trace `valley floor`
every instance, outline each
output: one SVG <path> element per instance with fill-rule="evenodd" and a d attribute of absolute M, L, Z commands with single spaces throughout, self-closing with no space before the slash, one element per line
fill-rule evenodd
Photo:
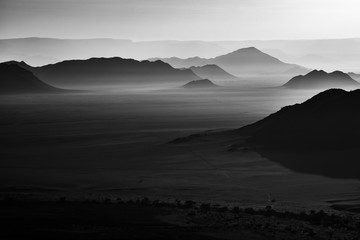
<path fill-rule="evenodd" d="M 263 89 L 243 90 L 239 87 L 205 92 L 177 90 L 122 90 L 110 92 L 100 92 L 51 95 L 17 95 L 0 97 L 0 127 L 2 144 L 1 148 L 0 175 L 0 198 L 22 196 L 49 199 L 58 199 L 64 197 L 78 201 L 90 199 L 116 198 L 133 199 L 146 197 L 163 201 L 171 201 L 179 199 L 218 204 L 231 208 L 235 206 L 256 208 L 261 209 L 268 205 L 270 199 L 274 199 L 274 208 L 280 211 L 291 210 L 297 212 L 310 209 L 333 211 L 331 207 L 337 206 L 337 210 L 352 209 L 359 205 L 360 193 L 360 181 L 351 179 L 333 179 L 321 176 L 294 172 L 250 150 L 228 151 L 231 143 L 228 138 L 207 139 L 189 144 L 169 144 L 170 140 L 209 130 L 230 129 L 238 128 L 262 118 L 286 105 L 304 101 L 317 93 L 311 92 L 295 92 L 272 89 Z"/>

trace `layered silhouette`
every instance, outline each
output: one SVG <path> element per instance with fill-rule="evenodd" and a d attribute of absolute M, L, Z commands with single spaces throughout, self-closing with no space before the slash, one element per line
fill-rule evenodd
<path fill-rule="evenodd" d="M 340 71 L 335 71 L 331 73 L 327 73 L 322 70 L 314 70 L 309 73 L 305 75 L 300 75 L 293 78 L 282 86 L 289 88 L 296 89 L 317 89 L 321 88 L 324 89 L 328 88 L 347 87 L 356 87 L 360 84 L 353 79 L 347 74 Z"/>
<path fill-rule="evenodd" d="M 185 83 L 189 81 L 201 79 L 190 70 L 188 69 L 183 70 L 175 69 L 168 64 L 161 61 L 150 62 L 148 61 L 139 61 L 131 59 L 125 59 L 117 57 L 111 58 L 93 58 L 85 60 L 71 60 L 39 67 L 24 66 L 24 63 L 18 63 L 19 65 L 32 71 L 44 81 L 52 85 L 65 87 L 74 86 L 96 86 L 114 84 L 141 84 L 164 83 Z"/>
<path fill-rule="evenodd" d="M 210 88 L 219 87 L 219 86 L 214 84 L 214 83 L 207 79 L 203 79 L 199 80 L 195 80 L 188 83 L 183 86 L 183 88 L 193 88 L 197 89 L 206 88 Z"/>
<path fill-rule="evenodd" d="M 191 67 L 190 69 L 198 76 L 202 78 L 207 79 L 214 81 L 239 81 L 240 79 L 230 74 L 218 66 L 214 64 L 208 64 L 210 65 L 206 65 L 199 67 Z"/>
<path fill-rule="evenodd" d="M 3 94 L 27 93 L 44 93 L 57 92 L 62 90 L 53 87 L 43 82 L 38 78 L 31 72 L 15 64 L 0 63 L 0 93 Z"/>
<path fill-rule="evenodd" d="M 0 46 L 1 53 L 0 62 L 11 60 L 25 61 L 31 65 L 38 66 L 70 59 L 85 59 L 97 56 L 109 57 L 116 56 L 120 56 L 128 58 L 143 59 L 151 58 L 155 56 L 166 58 L 176 56 L 180 58 L 187 58 L 191 56 L 199 56 L 203 58 L 209 58 L 220 55 L 233 50 L 251 46 L 253 46 L 285 62 L 293 63 L 312 68 L 316 67 L 329 71 L 341 68 L 347 71 L 357 71 L 359 66 L 360 46 L 360 40 L 355 38 L 343 39 L 292 40 L 258 40 L 236 41 L 148 41 L 136 42 L 124 39 L 65 39 L 43 38 L 20 38 L 16 39 L 0 39 Z M 196 64 L 191 64 L 185 67 L 197 66 L 201 66 Z M 184 66 L 177 66 L 176 67 L 181 68 Z M 297 74 L 306 74 L 304 72 Z"/>
<path fill-rule="evenodd" d="M 168 58 L 160 59 L 161 60 L 168 63 L 174 67 L 179 68 L 188 68 L 194 66 L 203 66 L 209 64 L 214 64 L 222 68 L 226 71 L 236 76 L 248 75 L 267 74 L 293 74 L 292 72 L 300 73 L 304 73 L 308 72 L 308 70 L 298 65 L 285 63 L 261 51 L 254 47 L 247 48 L 242 48 L 230 53 L 213 58 L 207 59 L 198 57 L 185 59 L 175 58 Z M 160 58 L 155 58 L 154 60 L 158 60 Z"/>
<path fill-rule="evenodd" d="M 348 75 L 352 78 L 357 81 L 360 81 L 360 74 L 355 73 L 353 72 L 349 72 Z"/>

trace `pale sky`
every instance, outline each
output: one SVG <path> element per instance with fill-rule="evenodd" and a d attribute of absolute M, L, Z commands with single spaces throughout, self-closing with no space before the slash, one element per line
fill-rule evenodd
<path fill-rule="evenodd" d="M 360 37 L 360 0 L 23 0 L 0 0 L 0 38 L 33 37 L 76 38 L 108 38 L 129 39 L 138 41 L 153 40 L 204 40 L 208 41 L 233 40 L 303 39 L 346 38 Z"/>

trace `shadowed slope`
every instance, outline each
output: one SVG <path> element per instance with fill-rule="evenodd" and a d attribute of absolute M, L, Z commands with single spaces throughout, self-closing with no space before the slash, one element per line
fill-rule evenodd
<path fill-rule="evenodd" d="M 19 65 L 14 64 L 0 63 L 0 93 L 3 94 L 26 93 L 43 93 L 60 91 L 60 89 L 57 89 L 51 86 L 46 84 L 40 80 L 31 72 L 18 66 Z"/>
<path fill-rule="evenodd" d="M 327 148 L 342 148 L 358 146 L 357 137 L 360 137 L 360 129 L 358 125 L 360 118 L 360 90 L 348 92 L 340 89 L 331 89 L 317 95 L 303 103 L 285 107 L 279 111 L 255 123 L 242 128 L 237 131 L 242 134 L 250 135 L 249 142 L 279 148 L 284 148 L 301 149 L 305 147 L 313 149 Z"/>
<path fill-rule="evenodd" d="M 285 107 L 279 111 L 253 124 L 244 127 L 236 131 L 238 134 L 248 136 L 246 143 L 268 159 L 278 162 L 287 167 L 296 171 L 319 174 L 332 177 L 343 178 L 356 178 L 360 179 L 360 157 L 359 146 L 360 130 L 359 126 L 360 118 L 360 90 L 351 91 L 349 92 L 338 89 L 331 89 L 317 95 L 303 103 Z"/>
<path fill-rule="evenodd" d="M 360 130 L 359 126 L 360 118 L 360 89 L 348 92 L 340 89 L 330 89 L 315 96 L 303 103 L 285 107 L 279 111 L 259 121 L 236 130 L 205 132 L 191 135 L 187 137 L 177 138 L 170 142 L 174 144 L 190 144 L 215 142 L 219 144 L 226 143 L 223 147 L 234 154 L 238 152 L 256 151 L 266 158 L 282 165 L 292 170 L 307 173 L 318 174 L 338 178 L 353 178 L 360 179 L 360 141 Z"/>

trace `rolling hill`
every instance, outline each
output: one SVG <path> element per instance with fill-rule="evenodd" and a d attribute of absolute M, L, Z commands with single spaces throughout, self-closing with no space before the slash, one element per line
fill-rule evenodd
<path fill-rule="evenodd" d="M 360 86 L 358 82 L 353 79 L 347 74 L 340 71 L 335 71 L 331 73 L 327 73 L 321 70 L 314 70 L 309 73 L 305 75 L 296 76 L 282 86 L 293 89 L 319 89 L 350 87 L 355 87 Z"/>
<path fill-rule="evenodd" d="M 203 79 L 199 80 L 195 80 L 188 83 L 183 86 L 183 88 L 191 88 L 196 89 L 207 88 L 211 88 L 218 87 L 218 86 L 214 84 L 214 83 L 207 79 Z"/>

